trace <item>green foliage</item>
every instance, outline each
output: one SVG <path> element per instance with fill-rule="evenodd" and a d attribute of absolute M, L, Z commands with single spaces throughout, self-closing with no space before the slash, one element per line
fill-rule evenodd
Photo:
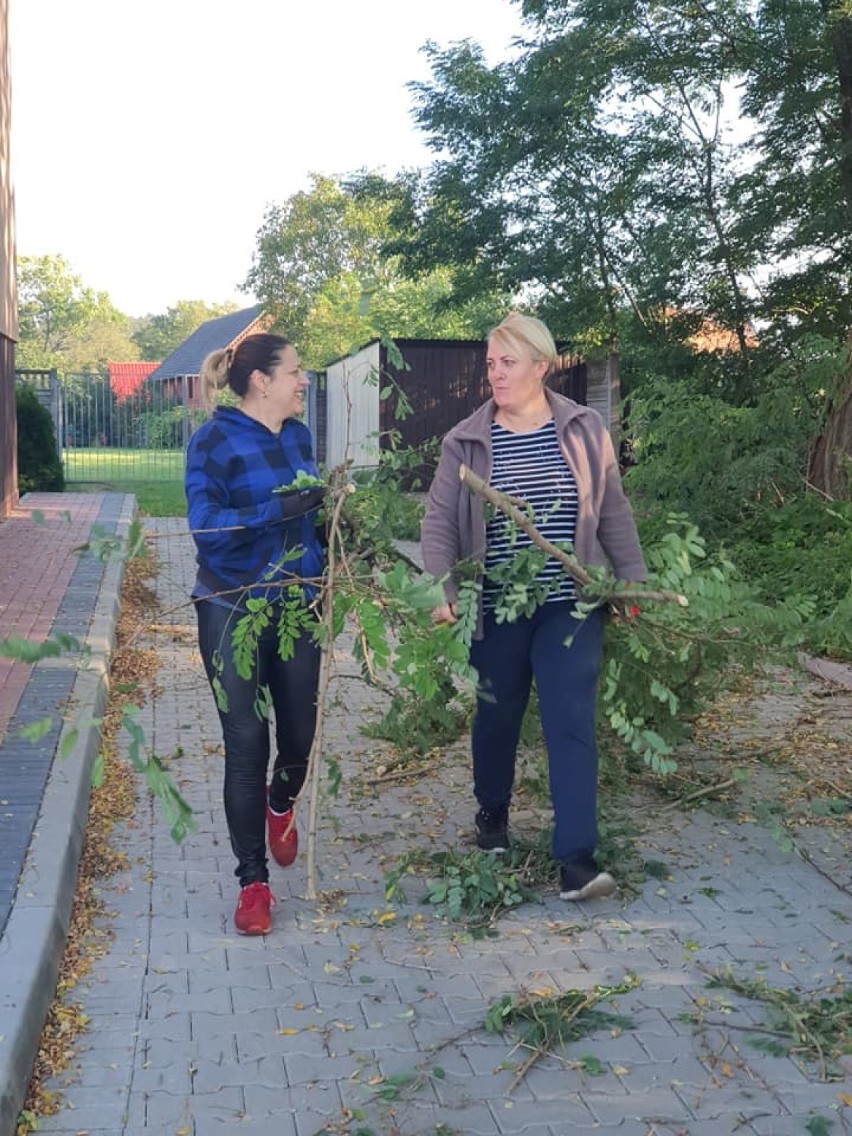
<path fill-rule="evenodd" d="M 672 515 L 664 533 L 645 547 L 650 589 L 664 589 L 686 596 L 688 607 L 667 603 L 646 604 L 635 620 L 616 619 L 608 625 L 599 705 L 605 721 L 620 741 L 656 771 L 664 773 L 674 769 L 673 751 L 689 734 L 694 720 L 725 685 L 774 658 L 787 660 L 801 643 L 814 605 L 796 594 L 767 605 L 761 602 L 753 587 L 744 581 L 732 563 L 721 554 L 708 554 L 704 540 L 687 517 Z"/>
<path fill-rule="evenodd" d="M 231 635 L 231 643 L 234 665 L 238 675 L 245 680 L 249 680 L 255 669 L 259 640 L 275 620 L 279 656 L 285 661 L 293 657 L 296 641 L 301 634 L 312 634 L 316 627 L 316 618 L 305 606 L 300 588 L 293 586 L 275 602 L 268 599 L 248 597 L 244 602 L 246 613 L 235 620 Z M 220 671 L 223 660 L 221 653 L 217 651 L 214 668 Z M 267 717 L 264 699 L 258 706 L 260 716 Z"/>
<path fill-rule="evenodd" d="M 145 754 L 145 736 L 138 719 L 138 707 L 129 704 L 123 708 L 121 726 L 129 737 L 128 756 L 132 764 L 144 777 L 151 793 L 158 799 L 173 840 L 180 843 L 190 831 L 194 831 L 197 825 L 190 806 L 183 797 L 168 771 L 156 754 Z"/>
<path fill-rule="evenodd" d="M 138 359 L 138 349 L 130 337 L 131 320 L 113 307 L 107 294 L 87 288 L 62 256 L 21 256 L 18 263 L 18 303 L 20 323 L 20 336 L 16 348 L 16 364 L 22 368 L 56 368 L 67 371 L 89 371 L 105 365 L 109 359 Z"/>
<path fill-rule="evenodd" d="M 549 1053 L 563 1053 L 565 1046 L 602 1030 L 621 1030 L 633 1027 L 634 1023 L 631 1017 L 602 1009 L 601 1005 L 619 995 L 627 993 L 639 986 L 639 980 L 629 975 L 622 983 L 608 986 L 598 985 L 589 990 L 572 989 L 551 995 L 522 992 L 519 996 L 505 994 L 489 1006 L 484 1022 L 485 1031 L 494 1034 L 515 1033 L 518 1043 L 529 1053 L 516 1074 L 513 1088 L 539 1058 Z M 581 1059 L 584 1069 L 593 1076 L 602 1072 L 596 1059 L 587 1055 Z"/>
<path fill-rule="evenodd" d="M 477 850 L 465 853 L 456 851 L 437 852 L 427 856 L 403 856 L 385 876 L 385 894 L 388 901 L 400 894 L 403 880 L 417 870 L 427 874 L 426 892 L 422 901 L 434 907 L 437 913 L 455 921 L 461 921 L 474 928 L 490 926 L 500 914 L 536 896 L 527 881 L 527 866 L 524 858 L 513 855 L 503 857 Z"/>
<path fill-rule="evenodd" d="M 469 701 L 461 697 L 452 680 L 444 676 L 436 676 L 437 689 L 433 697 L 425 698 L 410 692 L 395 692 L 386 711 L 378 721 L 365 723 L 361 730 L 366 736 L 385 740 L 393 744 L 404 757 L 420 757 L 437 747 L 449 745 L 458 738 L 468 724 L 471 714 Z"/>
<path fill-rule="evenodd" d="M 852 505 L 848 502 L 828 502 L 817 494 L 805 492 L 789 501 L 761 512 L 732 535 L 730 553 L 745 577 L 752 582 L 761 598 L 771 604 L 776 598 L 799 594 L 812 598 L 815 614 L 806 629 L 805 646 L 813 653 L 852 659 Z"/>
<path fill-rule="evenodd" d="M 300 489 L 320 486 L 324 484 L 322 479 L 306 472 L 301 468 L 290 483 L 276 488 L 273 492 L 285 492 L 291 489 Z"/>
<path fill-rule="evenodd" d="M 64 473 L 57 449 L 53 421 L 50 413 L 39 401 L 35 389 L 25 382 L 18 382 L 15 387 L 17 426 L 17 456 L 19 489 L 21 493 L 33 491 L 61 492 L 64 488 Z"/>
<path fill-rule="evenodd" d="M 687 513 L 710 541 L 730 540 L 731 530 L 802 490 L 801 472 L 809 441 L 819 425 L 819 404 L 797 387 L 794 375 L 786 385 L 778 374 L 776 387 L 760 396 L 754 406 L 735 406 L 714 394 L 698 394 L 687 381 L 649 380 L 632 400 L 630 423 L 635 464 L 627 473 L 626 483 L 639 509 L 651 521 L 673 511 Z"/>
<path fill-rule="evenodd" d="M 390 551 L 390 542 L 397 540 L 418 540 L 423 514 L 423 503 L 413 494 L 422 488 L 421 471 L 437 448 L 437 443 L 433 440 L 420 447 L 400 449 L 384 449 L 379 452 L 377 468 L 358 473 L 356 480 L 359 491 L 346 511 L 348 520 L 358 531 L 360 540 L 369 541 L 377 550 L 383 548 Z"/>
<path fill-rule="evenodd" d="M 129 703 L 122 708 L 121 726 L 129 738 L 128 753 L 129 760 L 145 779 L 149 789 L 159 801 L 174 840 L 180 842 L 196 825 L 191 808 L 181 794 L 169 773 L 156 755 L 146 753 L 144 732 L 138 721 L 139 708 Z M 59 634 L 40 644 L 14 635 L 0 640 L 0 656 L 28 663 L 32 663 L 68 652 L 81 652 L 81 646 L 78 640 L 64 634 Z M 60 756 L 66 756 L 79 736 L 80 722 L 69 726 L 60 750 Z M 49 728 L 48 719 L 31 724 L 25 735 L 35 742 Z M 93 765 L 92 776 L 93 784 L 97 785 L 102 778 L 102 757 Z M 88 665 L 88 653 L 82 652 L 80 656 L 80 667 Z M 89 724 L 101 724 L 99 719 L 88 719 Z"/>
<path fill-rule="evenodd" d="M 298 342 L 303 359 L 312 366 L 321 367 L 373 339 L 391 336 L 479 337 L 493 323 L 502 303 L 484 301 L 466 306 L 451 305 L 452 271 L 439 265 L 419 280 L 403 278 L 396 258 L 386 250 L 398 233 L 394 219 L 403 195 L 400 186 L 375 174 L 363 172 L 346 181 L 314 174 L 310 189 L 293 194 L 284 203 L 269 205 L 258 233 L 256 249 L 246 284 L 273 314 L 278 325 Z"/>
<path fill-rule="evenodd" d="M 0 656 L 30 664 L 34 663 L 46 658 L 56 657 L 67 652 L 77 652 L 81 650 L 81 645 L 77 639 L 64 633 L 58 633 L 52 637 L 40 642 L 24 638 L 16 634 L 0 639 Z"/>
<path fill-rule="evenodd" d="M 797 990 L 773 988 L 763 979 L 752 980 L 739 978 L 729 968 L 712 974 L 708 982 L 708 988 L 729 990 L 741 996 L 761 1002 L 766 1011 L 768 1029 L 774 1033 L 775 1052 L 792 1055 L 825 1081 L 842 1080 L 847 1076 L 840 1060 L 852 1053 L 852 990 L 832 991 L 828 993 L 803 993 Z M 754 1035 L 749 1039 L 752 1046 L 766 1048 L 766 1039 Z"/>

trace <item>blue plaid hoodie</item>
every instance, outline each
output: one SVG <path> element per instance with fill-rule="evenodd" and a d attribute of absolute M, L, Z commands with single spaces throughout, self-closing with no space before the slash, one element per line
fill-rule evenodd
<path fill-rule="evenodd" d="M 309 429 L 297 419 L 287 419 L 278 435 L 237 408 L 221 406 L 191 437 L 187 452 L 185 483 L 189 524 L 196 545 L 198 572 L 193 598 L 231 590 L 234 595 L 221 598 L 221 602 L 237 603 L 246 596 L 275 598 L 283 589 L 255 586 L 292 577 L 317 578 L 323 571 L 324 555 L 316 525 L 317 512 L 285 522 L 282 512 L 282 497 L 273 490 L 291 484 L 299 470 L 318 476 Z M 317 592 L 313 585 L 303 585 L 307 599 Z"/>

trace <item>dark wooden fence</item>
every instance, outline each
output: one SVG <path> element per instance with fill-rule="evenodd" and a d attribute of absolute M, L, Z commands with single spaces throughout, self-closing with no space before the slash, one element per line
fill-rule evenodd
<path fill-rule="evenodd" d="M 389 431 L 398 430 L 402 446 L 415 447 L 432 438 L 440 438 L 455 424 L 470 414 L 490 396 L 485 364 L 486 346 L 484 342 L 463 340 L 448 341 L 399 339 L 396 344 L 411 370 L 399 370 L 388 361 L 386 350 L 382 354 L 382 372 L 400 387 L 411 407 L 410 416 L 397 418 L 395 397 L 383 400 L 380 406 L 380 427 L 384 438 Z M 558 371 L 547 381 L 550 387 L 582 404 L 586 401 L 586 365 L 576 356 L 561 356 Z"/>

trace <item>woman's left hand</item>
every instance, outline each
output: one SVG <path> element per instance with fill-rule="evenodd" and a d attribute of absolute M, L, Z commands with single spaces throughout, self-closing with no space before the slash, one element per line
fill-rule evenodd
<path fill-rule="evenodd" d="M 451 603 L 446 603 L 432 610 L 431 617 L 433 622 L 453 624 L 457 621 L 455 610 L 455 604 Z"/>

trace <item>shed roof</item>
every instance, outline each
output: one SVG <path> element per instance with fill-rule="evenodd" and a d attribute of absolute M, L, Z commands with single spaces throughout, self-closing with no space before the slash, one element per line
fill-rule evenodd
<path fill-rule="evenodd" d="M 255 331 L 263 330 L 262 305 L 258 304 L 205 322 L 169 355 L 149 377 L 149 381 L 161 381 L 179 376 L 200 374 L 202 361 L 210 352 L 234 346 L 247 335 Z"/>
<path fill-rule="evenodd" d="M 155 361 L 141 361 L 117 362 L 109 361 L 108 366 L 110 386 L 114 394 L 120 399 L 125 399 L 134 393 L 142 383 L 160 364 Z"/>

